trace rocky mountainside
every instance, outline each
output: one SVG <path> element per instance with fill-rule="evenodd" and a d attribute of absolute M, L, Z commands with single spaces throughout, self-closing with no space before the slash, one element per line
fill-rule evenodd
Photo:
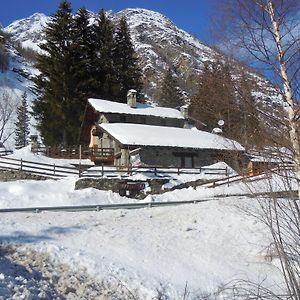
<path fill-rule="evenodd" d="M 213 49 L 203 44 L 199 40 L 183 30 L 179 29 L 171 20 L 157 12 L 138 8 L 136 9 L 126 9 L 117 13 L 107 12 L 112 20 L 115 24 L 122 16 L 126 17 L 130 30 L 133 43 L 140 60 L 140 65 L 142 69 L 144 78 L 144 91 L 147 96 L 154 101 L 157 96 L 164 70 L 171 66 L 175 76 L 177 76 L 180 88 L 187 97 L 187 99 L 195 92 L 197 74 L 201 72 L 204 62 L 213 61 L 221 55 Z M 19 42 L 23 47 L 27 47 L 39 51 L 38 44 L 44 41 L 43 29 L 50 17 L 40 13 L 36 13 L 25 19 L 19 20 L 6 27 L 4 30 L 11 35 L 14 42 Z M 261 88 L 265 92 L 257 91 L 256 96 L 265 102 L 273 103 L 283 101 L 278 92 L 268 81 L 252 72 L 249 72 L 250 76 L 255 78 Z M 92 23 L 96 15 L 91 11 L 91 21 Z"/>

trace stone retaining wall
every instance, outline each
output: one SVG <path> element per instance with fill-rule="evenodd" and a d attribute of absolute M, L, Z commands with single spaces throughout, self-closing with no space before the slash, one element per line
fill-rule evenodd
<path fill-rule="evenodd" d="M 122 183 L 125 179 L 115 178 L 80 178 L 75 184 L 75 190 L 78 190 L 91 187 L 96 189 L 103 190 L 110 190 L 116 193 L 119 193 L 121 189 Z M 165 192 L 165 190 L 162 190 L 162 186 L 168 182 L 168 179 L 153 179 L 142 182 L 145 183 L 146 187 L 145 189 L 137 192 L 132 192 L 126 196 L 138 199 L 144 199 L 147 195 L 152 194 L 160 194 Z"/>
<path fill-rule="evenodd" d="M 49 178 L 49 177 L 44 176 L 36 175 L 22 171 L 16 170 L 0 170 L 0 182 L 14 181 L 19 180 L 45 180 Z"/>

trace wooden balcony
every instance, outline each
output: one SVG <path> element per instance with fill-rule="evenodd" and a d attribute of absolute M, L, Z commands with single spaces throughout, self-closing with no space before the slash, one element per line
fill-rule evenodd
<path fill-rule="evenodd" d="M 112 148 L 100 148 L 92 147 L 94 148 L 89 148 L 90 158 L 91 160 L 95 162 L 95 164 L 104 163 L 113 163 L 114 161 L 114 149 Z"/>
<path fill-rule="evenodd" d="M 114 148 L 103 148 L 83 146 L 76 145 L 74 146 L 70 146 L 64 147 L 60 146 L 42 147 L 32 147 L 32 152 L 37 153 L 42 153 L 49 157 L 53 158 L 76 159 L 90 159 L 96 163 L 114 163 Z"/>

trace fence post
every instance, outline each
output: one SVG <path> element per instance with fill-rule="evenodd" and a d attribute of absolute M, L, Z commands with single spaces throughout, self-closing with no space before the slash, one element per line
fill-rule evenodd
<path fill-rule="evenodd" d="M 53 169 L 53 175 L 55 175 L 56 171 L 56 167 L 54 162 Z"/>
<path fill-rule="evenodd" d="M 226 166 L 225 170 L 225 174 L 227 178 L 229 173 L 228 171 L 228 168 Z"/>
<path fill-rule="evenodd" d="M 180 168 L 178 168 L 178 172 L 177 172 L 179 176 L 180 174 Z"/>
<path fill-rule="evenodd" d="M 154 173 L 156 177 L 157 175 L 157 169 L 158 168 L 154 167 Z"/>
<path fill-rule="evenodd" d="M 202 170 L 201 166 L 199 170 L 200 172 L 201 175 Z"/>
<path fill-rule="evenodd" d="M 79 175 L 77 176 L 81 177 L 81 165 L 82 153 L 82 149 L 80 144 L 79 146 L 79 167 L 78 165 Z"/>
<path fill-rule="evenodd" d="M 104 163 L 102 163 L 101 172 L 103 178 L 104 176 Z"/>
<path fill-rule="evenodd" d="M 23 161 L 21 157 L 20 162 L 20 171 L 24 170 L 23 169 Z"/>

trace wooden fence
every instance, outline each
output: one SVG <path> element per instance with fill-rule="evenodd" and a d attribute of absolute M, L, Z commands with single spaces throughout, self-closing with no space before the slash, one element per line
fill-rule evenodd
<path fill-rule="evenodd" d="M 33 147 L 31 152 L 38 154 L 44 154 L 48 157 L 52 158 L 75 159 L 90 159 L 94 160 L 96 158 L 104 159 L 114 157 L 114 148 L 100 148 L 84 146 L 78 145 L 73 146 L 64 147 L 60 146 L 50 146 L 44 147 L 46 146 Z"/>
<path fill-rule="evenodd" d="M 188 174 L 195 175 L 199 174 L 214 175 L 223 175 L 228 178 L 229 174 L 229 171 L 227 167 L 223 168 L 211 168 L 207 167 L 191 168 L 176 168 L 172 167 L 150 166 L 142 166 L 134 167 L 130 166 L 126 167 L 117 167 L 115 168 L 107 167 L 103 164 L 98 170 L 90 170 L 88 169 L 80 174 L 83 177 L 102 177 L 109 173 L 112 174 L 125 174 L 132 175 L 135 173 L 148 174 L 152 174 L 155 176 L 174 174 L 180 175 L 183 174 Z"/>
<path fill-rule="evenodd" d="M 118 167 L 106 167 L 103 163 L 99 170 L 89 170 L 87 166 L 78 164 L 77 167 L 71 167 L 45 163 L 5 157 L 1 156 L 0 159 L 0 169 L 22 171 L 42 176 L 63 177 L 74 175 L 81 177 L 91 177 L 100 178 L 105 176 L 110 177 L 115 177 L 121 175 L 129 176 L 135 173 L 148 174 L 152 174 L 155 176 L 166 176 L 169 174 L 175 174 L 179 175 L 184 174 L 189 174 L 194 175 L 199 174 L 222 175 L 225 177 L 229 176 L 228 168 L 206 168 L 208 167 L 188 169 L 159 167 L 160 166 L 140 167 Z"/>
<path fill-rule="evenodd" d="M 6 156 L 11 154 L 14 152 L 11 150 L 1 149 L 0 152 L 0 156 Z"/>
<path fill-rule="evenodd" d="M 75 167 L 60 166 L 55 164 L 50 164 L 38 162 L 34 162 L 21 159 L 17 159 L 4 157 L 0 157 L 0 169 L 11 170 L 15 170 L 27 172 L 32 174 L 44 176 L 59 177 L 64 177 L 72 175 L 79 175 L 79 170 Z"/>

